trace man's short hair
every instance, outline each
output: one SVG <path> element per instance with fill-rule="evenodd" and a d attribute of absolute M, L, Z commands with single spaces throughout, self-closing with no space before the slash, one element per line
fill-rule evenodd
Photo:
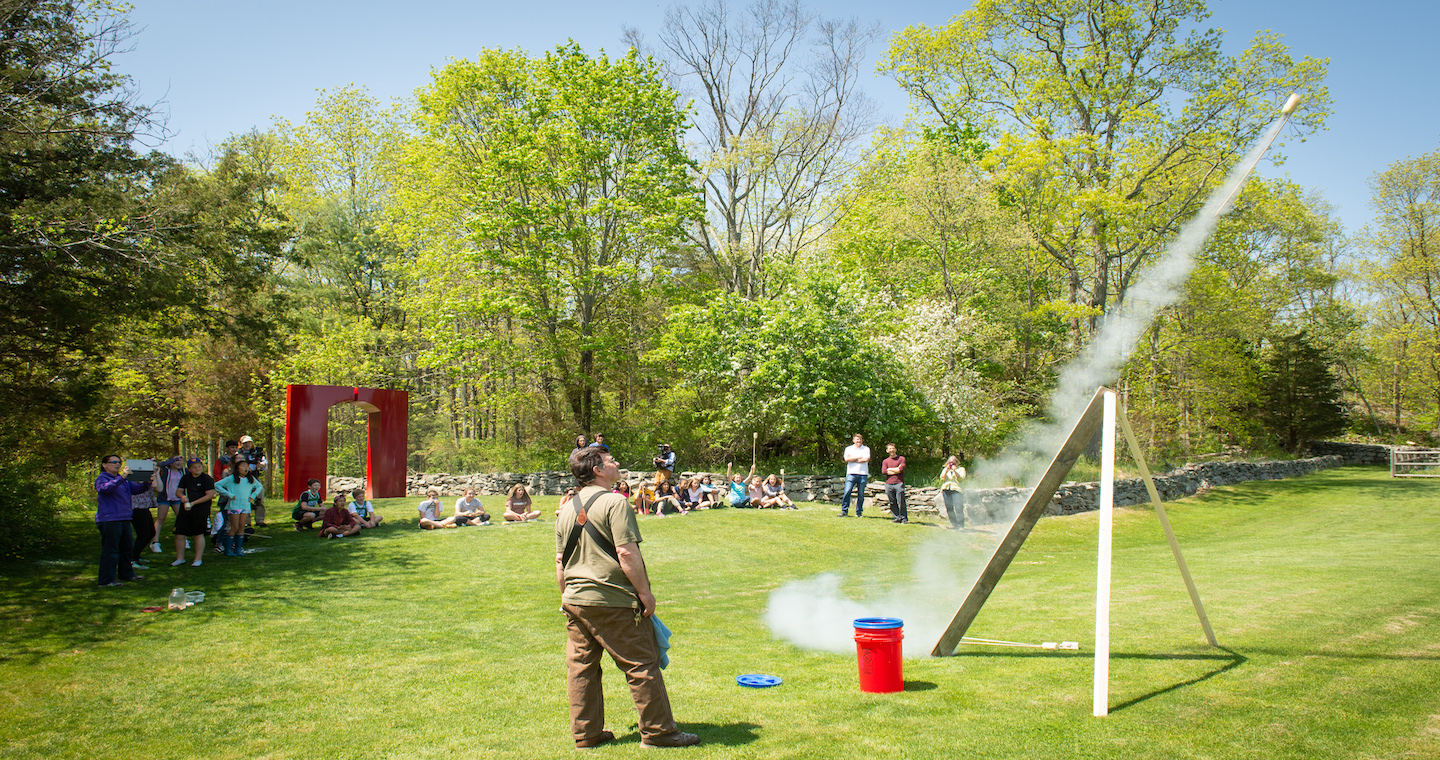
<path fill-rule="evenodd" d="M 225 447 L 236 446 L 238 447 L 238 442 L 233 440 L 227 440 L 225 443 Z"/>
<path fill-rule="evenodd" d="M 604 457 L 607 453 L 604 449 L 593 447 L 588 447 L 573 451 L 569 459 L 569 467 L 578 484 L 582 486 L 591 484 L 595 479 L 594 469 L 604 465 Z"/>

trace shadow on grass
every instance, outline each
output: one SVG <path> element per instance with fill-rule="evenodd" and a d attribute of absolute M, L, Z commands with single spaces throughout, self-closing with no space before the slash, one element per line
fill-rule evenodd
<path fill-rule="evenodd" d="M 146 580 L 110 590 L 95 585 L 100 540 L 90 515 L 67 512 L 55 525 L 58 541 L 38 556 L 0 565 L 0 661 L 23 661 L 35 665 L 59 655 L 73 653 L 129 636 L 165 619 L 165 615 L 141 613 L 141 608 L 163 604 L 171 586 L 206 591 L 208 606 L 273 604 L 277 615 L 325 604 L 311 589 L 347 582 L 359 568 L 371 572 L 406 571 L 422 561 L 420 554 L 387 546 L 402 535 L 417 530 L 413 521 L 400 521 L 354 538 L 322 542 L 313 531 L 295 532 L 286 520 L 258 530 L 266 536 L 248 539 L 245 548 L 258 550 L 242 558 L 228 558 L 213 552 L 208 540 L 202 568 L 168 566 L 174 555 L 169 526 L 163 531 L 164 554 L 142 553 L 150 568 L 138 571 Z"/>
<path fill-rule="evenodd" d="M 909 692 L 930 691 L 938 688 L 937 684 L 925 681 L 904 681 L 904 691 Z"/>
<path fill-rule="evenodd" d="M 1109 708 L 1109 712 L 1114 713 L 1168 693 L 1209 680 L 1236 668 L 1248 661 L 1246 657 L 1221 646 L 1224 651 L 1229 652 L 1228 656 L 1209 655 L 1198 657 L 1183 656 L 1151 657 L 1144 656 L 1112 655 L 1114 659 L 1186 659 L 1229 660 L 1227 664 L 1194 678 L 1138 696 Z"/>
<path fill-rule="evenodd" d="M 1249 658 L 1232 650 L 1221 647 L 1225 654 L 1183 653 L 1111 653 L 1110 659 L 1117 660 L 1186 661 L 1210 661 L 1224 664 L 1197 677 L 1168 686 L 1131 699 L 1110 708 L 1112 713 L 1141 703 L 1159 696 L 1206 681 L 1234 669 L 1247 662 Z M 981 658 L 1083 658 L 1087 659 L 1095 657 L 1093 652 L 1070 651 L 1035 651 L 1031 652 L 971 652 L 957 653 L 954 657 Z"/>
<path fill-rule="evenodd" d="M 740 722 L 719 724 L 702 722 L 698 723 L 688 722 L 678 722 L 678 728 L 682 731 L 698 735 L 704 745 L 740 746 L 752 743 L 758 739 L 759 724 Z M 641 737 L 636 726 L 631 724 L 632 733 L 618 739 L 613 743 L 617 745 L 630 744 L 640 744 Z"/>

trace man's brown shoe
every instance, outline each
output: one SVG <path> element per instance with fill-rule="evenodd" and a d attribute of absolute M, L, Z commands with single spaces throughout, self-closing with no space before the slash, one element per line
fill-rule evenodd
<path fill-rule="evenodd" d="M 614 740 L 615 736 L 614 733 L 608 730 L 604 730 L 595 737 L 585 740 L 576 742 L 577 749 L 587 749 L 600 746 Z"/>
<path fill-rule="evenodd" d="M 699 735 L 677 731 L 672 733 L 650 738 L 642 739 L 641 747 L 685 747 L 699 745 L 701 741 Z"/>

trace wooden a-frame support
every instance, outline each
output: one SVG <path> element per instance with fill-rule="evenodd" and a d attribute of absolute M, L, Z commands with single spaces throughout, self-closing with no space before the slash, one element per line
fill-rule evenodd
<path fill-rule="evenodd" d="M 1081 454 L 1105 421 L 1105 396 L 1116 392 L 1102 386 L 1090 400 L 1002 540 L 975 581 L 960 608 L 931 652 L 932 656 L 952 656 L 962 638 L 1023 544 L 1054 494 Z M 1218 644 L 1146 463 L 1123 409 L 1118 409 L 1118 422 L 1138 466 L 1160 523 L 1164 531 L 1209 644 L 1214 646 Z"/>

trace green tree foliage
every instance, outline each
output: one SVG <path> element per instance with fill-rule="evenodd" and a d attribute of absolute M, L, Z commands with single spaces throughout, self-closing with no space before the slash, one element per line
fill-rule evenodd
<path fill-rule="evenodd" d="M 1038 242 L 1064 271 L 1068 302 L 1075 306 L 1076 342 L 1089 330 L 1112 303 L 1120 303 L 1132 282 L 1187 218 L 1192 217 L 1228 168 L 1278 114 L 1278 107 L 1292 90 L 1307 98 L 1293 121 L 1303 132 L 1319 127 L 1328 111 L 1328 94 L 1321 83 L 1325 62 L 1306 58 L 1296 63 L 1274 35 L 1261 35 L 1238 57 L 1223 54 L 1219 30 L 1183 31 L 1209 16 L 1203 0 L 1101 2 L 982 0 L 944 27 L 911 26 L 895 37 L 883 68 L 907 90 L 918 113 L 953 131 L 976 124 L 993 147 L 987 157 Z"/>
<path fill-rule="evenodd" d="M 1343 431 L 1347 423 L 1347 411 L 1341 402 L 1342 390 L 1323 351 L 1312 345 L 1304 333 L 1275 336 L 1265 357 L 1257 417 L 1268 432 L 1275 436 L 1288 451 L 1296 452 L 1307 439 L 1321 439 Z"/>
<path fill-rule="evenodd" d="M 644 320 L 648 294 L 667 280 L 667 263 L 699 209 L 680 138 L 686 120 L 655 64 L 632 53 L 620 58 L 590 57 L 572 43 L 535 59 L 514 51 L 486 50 L 475 61 L 456 61 L 436 73 L 433 83 L 419 93 L 416 119 L 421 133 L 406 152 L 413 183 L 407 188 L 413 239 L 422 242 L 415 270 L 423 285 L 412 304 L 430 341 L 429 360 L 472 373 L 476 364 L 486 365 L 488 380 L 515 383 L 517 369 L 539 378 L 539 395 L 551 409 L 585 432 L 595 426 L 601 381 L 625 369 L 620 359 Z"/>
<path fill-rule="evenodd" d="M 693 410 L 703 437 L 698 440 L 724 452 L 743 448 L 753 430 L 770 439 L 795 439 L 826 463 L 854 432 L 907 445 L 932 439 L 934 415 L 906 379 L 906 372 L 893 353 L 882 349 L 873 339 L 861 315 L 857 295 L 821 278 L 812 278 L 783 299 L 750 302 L 735 294 L 718 295 L 705 306 L 681 306 L 672 311 L 664 337 L 646 359 L 669 370 L 672 380 L 663 403 L 668 407 Z"/>
<path fill-rule="evenodd" d="M 1207 246 L 1200 252 L 1180 302 L 1160 314 L 1146 333 L 1141 346 L 1124 370 L 1121 383 L 1130 391 L 1132 414 L 1141 433 L 1159 450 L 1191 455 L 1229 445 L 1250 446 L 1263 432 L 1252 413 L 1261 387 L 1261 347 L 1273 332 L 1310 329 L 1313 342 L 1330 352 L 1351 339 L 1348 314 L 1336 301 L 1338 226 L 1325 206 L 1289 182 L 1252 180 Z"/>
<path fill-rule="evenodd" d="M 1372 204 L 1377 211 L 1376 228 L 1364 235 L 1364 242 L 1373 259 L 1366 276 L 1374 295 L 1371 341 L 1379 359 L 1372 374 L 1379 387 L 1377 395 L 1390 401 L 1395 428 L 1401 428 L 1406 418 L 1402 410 L 1409 405 L 1416 422 L 1427 423 L 1440 439 L 1440 152 L 1433 152 L 1395 163 L 1372 179 Z"/>
<path fill-rule="evenodd" d="M 128 98 L 122 77 L 109 72 L 108 58 L 130 38 L 130 26 L 98 2 L 7 2 L 0 6 L 0 269 L 0 379 L 10 396 L 0 417 L 0 436 L 8 450 L 18 438 L 29 438 L 31 422 L 51 416 L 82 415 L 102 399 L 104 383 L 97 361 L 109 351 L 117 334 L 117 317 L 157 307 L 166 297 L 165 285 L 155 275 L 174 260 L 154 242 L 157 229 L 164 226 L 165 209 L 149 203 L 148 192 L 174 165 L 162 157 L 139 155 L 131 146 L 140 132 L 150 126 L 150 111 Z"/>

